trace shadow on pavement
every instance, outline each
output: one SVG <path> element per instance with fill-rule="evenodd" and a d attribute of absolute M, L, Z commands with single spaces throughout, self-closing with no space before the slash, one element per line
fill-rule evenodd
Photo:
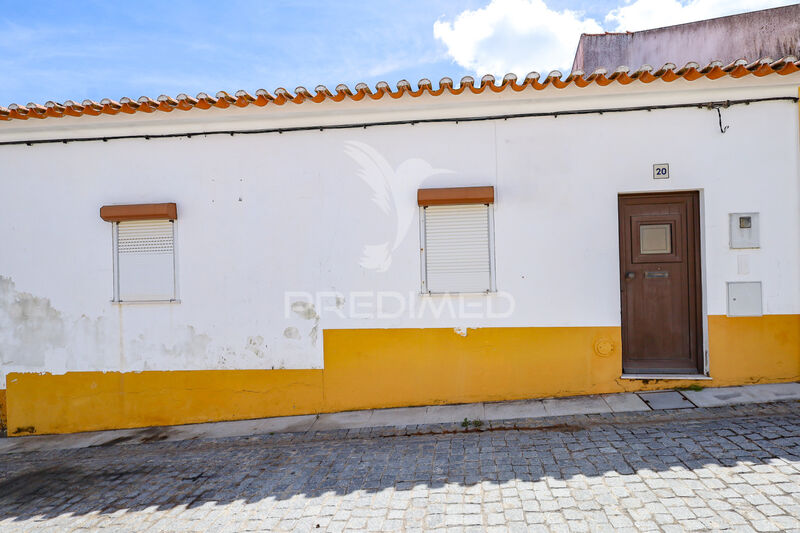
<path fill-rule="evenodd" d="M 358 430 L 123 445 L 0 456 L 0 521 L 38 519 L 143 510 L 153 506 L 162 511 L 181 507 L 191 509 L 206 505 L 222 505 L 238 500 L 249 503 L 271 499 L 276 505 L 299 494 L 311 499 L 329 494 L 345 495 L 361 491 L 370 496 L 386 489 L 405 491 L 423 485 L 432 489 L 453 483 L 465 486 L 514 480 L 536 482 L 546 477 L 564 481 L 576 476 L 597 477 L 612 472 L 622 475 L 685 469 L 733 467 L 739 464 L 764 464 L 775 458 L 800 462 L 800 415 L 795 402 L 649 413 L 588 415 L 508 421 L 467 432 L 457 425 L 444 425 Z"/>

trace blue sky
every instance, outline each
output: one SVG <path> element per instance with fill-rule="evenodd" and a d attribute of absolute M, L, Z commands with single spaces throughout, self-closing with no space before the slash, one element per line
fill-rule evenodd
<path fill-rule="evenodd" d="M 592 2 L 581 0 L 379 0 L 374 2 L 339 0 L 334 2 L 290 1 L 139 1 L 131 2 L 89 1 L 49 2 L 0 0 L 0 104 L 93 99 L 186 94 L 206 92 L 286 88 L 349 85 L 362 81 L 372 85 L 383 79 L 393 85 L 402 78 L 411 81 L 491 73 L 568 70 L 580 31 L 635 30 L 785 4 L 792 2 L 763 0 L 628 0 Z"/>

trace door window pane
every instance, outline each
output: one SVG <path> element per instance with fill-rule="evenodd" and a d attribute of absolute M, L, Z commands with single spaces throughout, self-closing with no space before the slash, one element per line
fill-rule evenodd
<path fill-rule="evenodd" d="M 672 253 L 671 228 L 671 224 L 642 224 L 640 227 L 640 253 L 644 255 L 649 254 L 668 254 Z"/>

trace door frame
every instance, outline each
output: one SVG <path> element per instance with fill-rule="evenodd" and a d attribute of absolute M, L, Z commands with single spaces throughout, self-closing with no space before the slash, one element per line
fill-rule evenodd
<path fill-rule="evenodd" d="M 645 371 L 627 375 L 622 371 L 625 351 L 623 330 L 625 317 L 623 312 L 624 300 L 622 290 L 625 263 L 622 226 L 622 212 L 621 199 L 641 197 L 648 198 L 690 193 L 695 195 L 693 208 L 695 220 L 694 228 L 696 235 L 694 249 L 690 251 L 694 258 L 694 280 L 696 344 L 697 356 L 697 375 L 692 377 L 709 379 L 710 363 L 708 346 L 706 280 L 706 263 L 704 189 L 680 189 L 676 190 L 636 191 L 617 192 L 617 229 L 618 253 L 618 282 L 620 286 L 620 324 L 622 345 L 621 350 L 620 369 L 622 377 L 647 375 L 648 379 L 683 379 L 684 374 L 670 374 Z"/>

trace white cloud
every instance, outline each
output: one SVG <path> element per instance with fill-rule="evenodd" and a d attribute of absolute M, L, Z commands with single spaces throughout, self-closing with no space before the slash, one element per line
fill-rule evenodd
<path fill-rule="evenodd" d="M 626 4 L 610 11 L 605 19 L 606 25 L 615 31 L 636 31 L 678 24 L 739 13 L 764 9 L 796 3 L 794 1 L 758 0 L 693 0 L 686 2 L 675 0 L 640 0 L 632 1 L 628 0 Z"/>
<path fill-rule="evenodd" d="M 480 75 L 488 73 L 499 75 L 511 72 L 521 76 L 534 69 L 545 74 L 555 68 L 566 72 L 570 69 L 579 38 L 581 33 L 601 33 L 605 31 L 636 31 L 791 4 L 796 2 L 784 0 L 628 0 L 606 14 L 604 28 L 592 18 L 585 18 L 583 13 L 569 10 L 557 11 L 550 9 L 543 0 L 492 0 L 487 6 L 479 9 L 462 11 L 453 21 L 438 20 L 434 24 L 434 37 L 444 43 L 451 58 L 458 64 Z"/>
<path fill-rule="evenodd" d="M 549 9 L 542 0 L 493 0 L 485 8 L 463 11 L 451 22 L 439 20 L 434 25 L 434 36 L 445 44 L 449 54 L 459 65 L 474 71 L 479 75 L 488 73 L 500 75 L 510 72 L 523 76 L 534 69 L 546 74 L 553 69 L 570 70 L 580 34 L 602 32 L 601 26 L 593 19 L 584 19 L 581 13 L 567 10 L 559 12 Z"/>

